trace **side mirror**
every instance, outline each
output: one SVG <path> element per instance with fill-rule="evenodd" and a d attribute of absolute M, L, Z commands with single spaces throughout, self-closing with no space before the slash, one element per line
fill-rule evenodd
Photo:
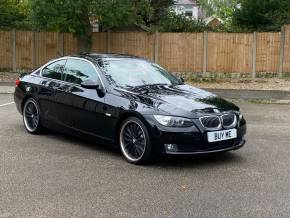
<path fill-rule="evenodd" d="M 81 87 L 88 89 L 97 89 L 99 88 L 99 84 L 95 81 L 88 79 L 89 80 L 85 80 L 81 82 Z"/>
<path fill-rule="evenodd" d="M 185 82 L 183 77 L 182 76 L 178 76 L 178 78 L 181 82 L 183 85 L 184 83 Z"/>

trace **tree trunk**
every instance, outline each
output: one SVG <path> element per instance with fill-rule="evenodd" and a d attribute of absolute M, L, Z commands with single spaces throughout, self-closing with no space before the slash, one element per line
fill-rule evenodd
<path fill-rule="evenodd" d="M 91 50 L 91 45 L 92 31 L 92 27 L 90 23 L 89 15 L 88 10 L 87 8 L 84 8 L 83 13 L 84 20 L 85 22 L 86 30 L 84 35 L 83 36 L 79 36 L 77 41 L 78 51 L 80 53 L 89 53 Z"/>

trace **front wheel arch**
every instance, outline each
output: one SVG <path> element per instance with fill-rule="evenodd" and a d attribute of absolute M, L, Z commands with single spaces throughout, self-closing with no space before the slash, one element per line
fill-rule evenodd
<path fill-rule="evenodd" d="M 146 120 L 140 113 L 131 111 L 130 112 L 126 112 L 122 114 L 118 120 L 116 125 L 114 137 L 117 143 L 119 143 L 119 134 L 121 130 L 121 126 L 124 121 L 130 117 L 135 117 L 141 120 L 147 128 L 150 134 L 150 127 L 147 121 Z"/>

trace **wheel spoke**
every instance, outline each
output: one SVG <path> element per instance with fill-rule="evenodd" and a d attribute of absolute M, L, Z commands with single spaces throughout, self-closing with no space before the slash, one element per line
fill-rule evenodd
<path fill-rule="evenodd" d="M 135 146 L 133 146 L 132 152 L 133 150 L 133 155 L 136 159 L 137 158 L 140 156 L 137 154 L 137 150 Z"/>
<path fill-rule="evenodd" d="M 30 127 L 33 125 L 33 121 L 31 117 L 27 118 L 28 120 L 27 121 Z"/>
<path fill-rule="evenodd" d="M 133 146 L 133 143 L 131 142 L 129 142 L 125 144 L 125 148 L 128 148 L 126 149 L 131 150 Z"/>
<path fill-rule="evenodd" d="M 31 116 L 33 114 L 27 110 L 26 109 L 25 113 L 27 116 Z"/>
<path fill-rule="evenodd" d="M 132 135 L 127 132 L 124 133 L 124 138 L 132 140 L 133 139 Z"/>
<path fill-rule="evenodd" d="M 138 134 L 141 130 L 142 133 L 142 131 L 138 125 L 135 125 L 135 137 L 138 138 Z"/>
<path fill-rule="evenodd" d="M 138 126 L 136 124 L 132 124 L 132 128 L 134 135 L 135 137 L 136 135 L 137 130 L 138 132 Z"/>
<path fill-rule="evenodd" d="M 31 107 L 33 106 L 30 104 L 28 104 L 27 107 L 27 112 L 32 113 L 33 113 L 33 111 Z"/>
<path fill-rule="evenodd" d="M 36 118 L 34 118 L 33 121 L 34 129 L 36 127 L 38 123 L 38 119 Z"/>
<path fill-rule="evenodd" d="M 124 137 L 124 142 L 128 143 L 132 143 L 132 139 L 130 138 L 128 138 Z"/>
<path fill-rule="evenodd" d="M 133 135 L 130 128 L 128 126 L 125 130 L 125 132 L 127 132 L 130 136 L 134 136 Z"/>
<path fill-rule="evenodd" d="M 127 146 L 128 153 L 132 155 L 134 155 L 135 150 L 134 145 L 133 143 L 130 143 L 129 146 Z"/>
<path fill-rule="evenodd" d="M 135 133 L 133 125 L 132 124 L 128 126 L 128 130 L 129 129 L 132 136 L 135 136 Z"/>
<path fill-rule="evenodd" d="M 136 138 L 139 139 L 141 138 L 142 139 L 144 138 L 140 136 L 143 136 L 143 132 L 140 130 L 139 130 L 137 135 Z"/>
<path fill-rule="evenodd" d="M 144 148 L 139 145 L 137 145 L 136 148 L 136 150 L 139 156 L 142 155 L 142 154 L 144 150 Z"/>

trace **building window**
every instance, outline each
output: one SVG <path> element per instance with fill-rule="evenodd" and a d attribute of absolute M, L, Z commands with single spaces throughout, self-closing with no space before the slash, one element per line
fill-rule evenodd
<path fill-rule="evenodd" d="M 192 15 L 192 11 L 186 11 L 185 14 L 185 16 L 192 17 L 193 13 Z"/>

